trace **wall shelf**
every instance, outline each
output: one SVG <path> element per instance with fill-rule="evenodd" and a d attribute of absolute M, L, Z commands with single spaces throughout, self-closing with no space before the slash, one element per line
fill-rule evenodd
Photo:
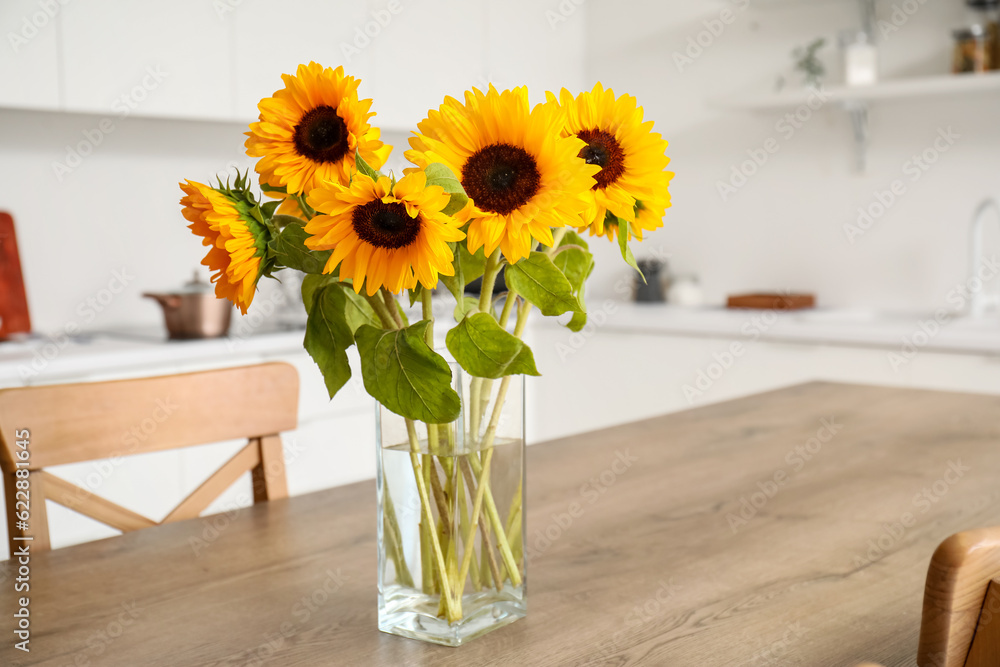
<path fill-rule="evenodd" d="M 758 94 L 721 98 L 713 101 L 711 105 L 722 109 L 747 112 L 772 112 L 793 109 L 805 105 L 815 106 L 819 100 L 824 106 L 832 104 L 849 113 L 854 137 L 858 170 L 863 171 L 865 167 L 869 135 L 868 124 L 868 110 L 873 103 L 922 98 L 942 98 L 994 92 L 1000 92 L 1000 71 L 982 74 L 947 75 L 907 78 L 883 81 L 869 86 L 834 86 L 821 89 L 799 89 L 767 94 Z"/>
<path fill-rule="evenodd" d="M 823 95 L 827 97 L 827 102 L 842 104 L 869 104 L 873 102 L 915 98 L 942 97 L 996 91 L 1000 91 L 1000 71 L 984 74 L 948 75 L 888 80 L 868 86 L 834 86 L 823 89 Z M 809 89 L 798 89 L 776 93 L 729 97 L 716 100 L 713 106 L 733 110 L 756 111 L 771 111 L 797 107 L 816 98 L 817 92 Z"/>

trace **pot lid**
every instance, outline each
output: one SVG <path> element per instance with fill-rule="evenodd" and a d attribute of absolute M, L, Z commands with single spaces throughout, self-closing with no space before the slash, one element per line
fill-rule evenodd
<path fill-rule="evenodd" d="M 192 279 L 183 285 L 183 287 L 176 291 L 177 294 L 207 294 L 214 293 L 214 286 L 212 283 L 203 281 L 200 277 L 198 270 L 194 270 Z"/>

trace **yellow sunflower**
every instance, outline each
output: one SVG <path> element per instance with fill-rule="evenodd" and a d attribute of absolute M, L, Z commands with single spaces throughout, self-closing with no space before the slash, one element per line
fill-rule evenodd
<path fill-rule="evenodd" d="M 253 299 L 257 282 L 261 274 L 261 258 L 264 254 L 267 242 L 267 234 L 262 225 L 249 214 L 236 198 L 204 184 L 188 180 L 179 184 L 185 195 L 180 201 L 183 216 L 192 223 L 189 227 L 194 234 L 203 238 L 203 245 L 211 247 L 202 264 L 217 272 L 212 275 L 217 297 L 229 299 L 245 314 Z"/>
<path fill-rule="evenodd" d="M 643 109 L 637 106 L 635 97 L 626 95 L 616 98 L 613 91 L 597 83 L 591 92 L 580 93 L 575 99 L 568 90 L 562 89 L 558 101 L 552 92 L 547 93 L 549 105 L 561 107 L 565 113 L 564 135 L 579 137 L 586 144 L 578 155 L 587 163 L 599 166 L 600 170 L 595 177 L 597 182 L 587 194 L 588 208 L 581 231 L 589 228 L 591 235 L 605 235 L 613 241 L 618 225 L 615 217 L 630 224 L 629 235 L 641 240 L 643 231 L 660 228 L 665 211 L 670 205 L 669 184 L 673 174 L 665 170 L 670 160 L 665 154 L 668 142 L 652 130 L 653 121 L 643 122 Z"/>
<path fill-rule="evenodd" d="M 460 222 L 440 212 L 450 203 L 450 195 L 439 186 L 427 186 L 424 171 L 414 171 L 393 185 L 388 177 L 381 176 L 377 181 L 362 173 L 356 174 L 348 187 L 332 182 L 321 185 L 310 193 L 308 203 L 319 213 L 304 228 L 310 235 L 305 246 L 315 250 L 333 250 L 323 272 L 331 274 L 338 265 L 340 279 L 352 279 L 355 292 L 360 293 L 364 282 L 368 296 L 372 296 L 383 286 L 394 293 L 415 287 L 418 281 L 426 288 L 433 289 L 437 284 L 439 274 L 454 275 L 453 253 L 448 243 L 465 239 Z"/>
<path fill-rule="evenodd" d="M 368 120 L 376 114 L 369 111 L 373 100 L 359 100 L 358 91 L 360 80 L 344 74 L 342 66 L 334 70 L 312 62 L 298 67 L 296 75 L 281 75 L 286 87 L 259 102 L 259 122 L 251 123 L 245 144 L 248 156 L 261 158 L 256 165 L 261 184 L 276 188 L 285 187 L 288 193 L 308 193 L 321 182 L 328 180 L 347 184 L 353 170 L 356 150 L 375 169 L 380 169 L 392 148 L 381 143 L 379 129 L 370 126 Z"/>
<path fill-rule="evenodd" d="M 560 136 L 561 114 L 556 106 L 540 105 L 530 110 L 526 87 L 499 92 L 491 85 L 486 94 L 477 89 L 465 93 L 465 104 L 448 96 L 439 109 L 429 111 L 427 118 L 418 124 L 418 133 L 410 139 L 411 150 L 405 153 L 410 161 L 423 168 L 434 162 L 443 163 L 458 176 L 471 201 L 461 216 L 469 220 L 468 247 L 472 253 L 483 247 L 488 256 L 498 247 L 511 264 L 529 254 L 533 238 L 547 245 L 553 244 L 551 227 L 577 226 L 587 203 L 579 196 L 594 184 L 592 176 L 600 170 L 576 158 L 586 143 L 573 136 Z"/>

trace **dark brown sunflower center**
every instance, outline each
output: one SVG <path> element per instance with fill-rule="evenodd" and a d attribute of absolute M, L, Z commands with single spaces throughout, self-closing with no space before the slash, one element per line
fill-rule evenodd
<path fill-rule="evenodd" d="M 397 202 L 387 204 L 379 200 L 374 200 L 354 209 L 352 216 L 353 229 L 361 240 L 376 247 L 386 249 L 395 249 L 408 246 L 416 240 L 420 231 L 420 216 L 413 218 L 408 215 L 404 204 Z"/>
<path fill-rule="evenodd" d="M 599 129 L 588 129 L 578 133 L 579 138 L 587 142 L 587 146 L 583 148 L 579 154 L 587 163 L 599 165 L 602 169 L 594 177 L 597 182 L 593 189 L 606 188 L 617 181 L 625 172 L 624 152 L 614 135 Z"/>
<path fill-rule="evenodd" d="M 503 215 L 509 214 L 529 201 L 539 191 L 541 179 L 534 157 L 522 148 L 502 143 L 487 146 L 479 150 L 468 159 L 462 170 L 462 183 L 467 193 L 473 200 L 478 208 Z"/>
<path fill-rule="evenodd" d="M 306 113 L 295 127 L 294 136 L 294 143 L 297 153 L 316 162 L 335 162 L 341 160 L 349 151 L 347 126 L 334 108 L 329 106 L 319 106 Z"/>

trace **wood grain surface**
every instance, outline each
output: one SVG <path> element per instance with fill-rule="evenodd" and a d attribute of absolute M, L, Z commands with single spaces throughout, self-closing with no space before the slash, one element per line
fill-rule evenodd
<path fill-rule="evenodd" d="M 1000 524 L 1000 397 L 814 383 L 551 442 L 528 449 L 528 617 L 458 649 L 431 646 L 376 631 L 375 493 L 372 481 L 278 501 L 227 514 L 176 523 L 38 555 L 31 560 L 32 652 L 14 651 L 9 627 L 14 595 L 2 596 L 0 665 L 110 665 L 182 667 L 187 665 L 538 666 L 588 665 L 697 667 L 776 665 L 847 667 L 868 661 L 892 667 L 915 665 L 925 579 L 931 555 L 942 540 L 957 531 Z M 8 561 L 0 566 L 3 589 L 12 590 L 14 569 Z"/>

